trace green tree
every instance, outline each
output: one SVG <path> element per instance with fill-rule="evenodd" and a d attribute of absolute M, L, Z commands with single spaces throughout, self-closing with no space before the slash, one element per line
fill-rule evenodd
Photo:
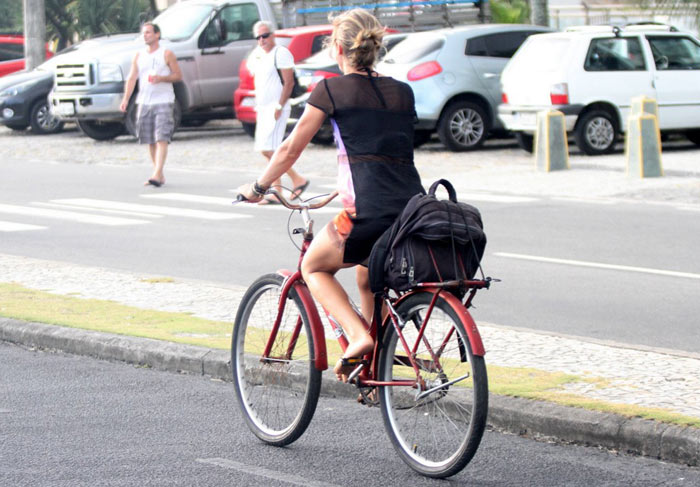
<path fill-rule="evenodd" d="M 156 15 L 157 11 L 152 0 L 45 0 L 46 4 L 47 32 L 58 40 L 58 48 L 60 49 L 75 41 L 92 37 L 97 35 L 121 32 L 138 32 L 140 24 Z"/>
<path fill-rule="evenodd" d="M 23 16 L 22 14 L 23 4 L 22 0 L 2 0 L 0 3 L 0 32 L 23 32 Z"/>
<path fill-rule="evenodd" d="M 490 5 L 492 21 L 496 23 L 528 23 L 530 15 L 530 11 L 529 6 L 525 0 L 491 0 Z"/>

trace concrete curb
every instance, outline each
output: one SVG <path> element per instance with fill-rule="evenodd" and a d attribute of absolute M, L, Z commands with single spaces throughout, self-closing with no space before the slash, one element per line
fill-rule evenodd
<path fill-rule="evenodd" d="M 562 406 L 548 402 L 490 395 L 489 424 L 497 429 L 527 436 L 602 447 L 651 457 L 666 461 L 696 466 L 700 457 L 700 429 L 679 427 L 658 422 Z M 206 375 L 223 380 L 230 380 L 230 352 L 145 338 L 117 335 L 93 331 L 0 318 L 0 341 L 45 349 L 58 350 L 75 354 L 148 366 L 160 370 Z M 337 381 L 327 370 L 322 383 L 322 395 L 353 398 L 357 396 L 357 389 Z"/>

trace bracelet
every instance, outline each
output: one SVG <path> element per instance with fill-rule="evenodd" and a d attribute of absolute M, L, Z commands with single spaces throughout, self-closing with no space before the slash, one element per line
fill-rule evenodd
<path fill-rule="evenodd" d="M 276 110 L 280 110 L 280 112 L 283 108 L 282 104 L 278 103 L 276 106 Z"/>
<path fill-rule="evenodd" d="M 264 196 L 269 188 L 270 187 L 264 187 L 259 184 L 256 179 L 252 186 L 252 190 L 255 195 L 260 196 Z"/>

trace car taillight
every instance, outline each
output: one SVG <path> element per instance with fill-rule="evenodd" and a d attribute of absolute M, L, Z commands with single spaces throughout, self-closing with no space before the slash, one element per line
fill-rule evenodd
<path fill-rule="evenodd" d="M 565 105 L 569 104 L 568 83 L 559 83 L 551 86 L 550 93 L 550 98 L 552 105 Z"/>
<path fill-rule="evenodd" d="M 442 72 L 442 68 L 440 64 L 436 61 L 430 61 L 418 65 L 408 71 L 407 76 L 408 81 L 416 81 L 424 79 L 438 74 Z"/>
<path fill-rule="evenodd" d="M 501 98 L 501 102 L 504 104 L 508 104 L 508 98 L 506 93 L 502 93 Z"/>
<path fill-rule="evenodd" d="M 318 83 L 324 79 L 329 78 L 336 77 L 340 75 L 337 73 L 320 70 L 316 70 L 313 74 L 309 85 L 307 91 L 311 93 Z"/>

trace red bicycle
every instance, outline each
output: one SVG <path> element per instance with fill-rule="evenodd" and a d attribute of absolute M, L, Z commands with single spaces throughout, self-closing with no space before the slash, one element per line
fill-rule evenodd
<path fill-rule="evenodd" d="M 380 405 L 386 430 L 398 454 L 413 469 L 426 476 L 442 478 L 456 474 L 466 466 L 477 450 L 486 425 L 488 402 L 488 385 L 483 346 L 476 324 L 467 309 L 478 289 L 488 288 L 493 279 L 423 283 L 404 293 L 387 292 L 382 296 L 387 312 L 380 324 L 374 320 L 367 327 L 376 344 L 374 349 L 351 375 L 350 381 L 357 386 L 367 405 Z M 247 290 L 238 309 L 232 334 L 231 365 L 236 394 L 247 425 L 257 437 L 268 444 L 281 446 L 290 444 L 303 434 L 313 417 L 320 392 L 322 372 L 328 368 L 328 349 L 334 345 L 327 341 L 319 311 L 300 273 L 301 261 L 313 238 L 313 222 L 308 211 L 327 205 L 338 193 L 333 193 L 321 201 L 292 204 L 274 192 L 284 206 L 301 214 L 305 226 L 292 230 L 303 237 L 297 270 L 283 270 L 261 276 Z M 344 351 L 348 343 L 339 324 L 324 310 L 340 348 Z"/>

